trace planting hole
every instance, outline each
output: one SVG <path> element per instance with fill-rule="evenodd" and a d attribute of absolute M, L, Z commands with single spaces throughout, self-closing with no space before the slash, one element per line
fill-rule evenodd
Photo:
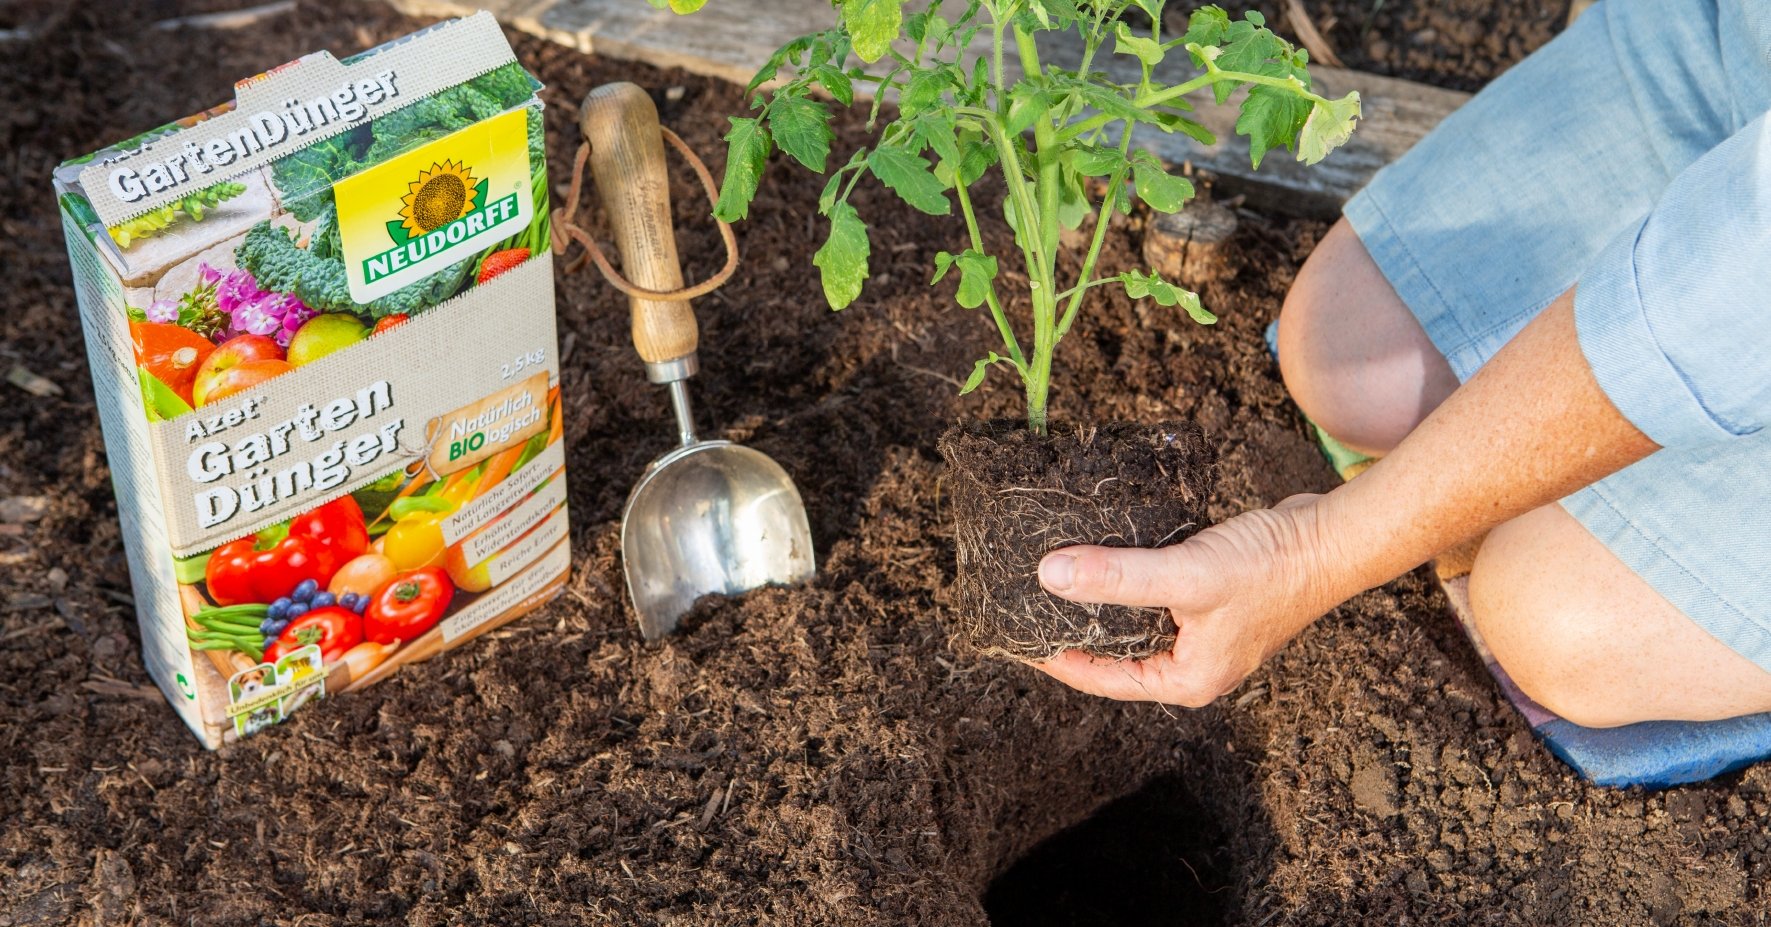
<path fill-rule="evenodd" d="M 993 927 L 1139 927 L 1143 925 L 1221 924 L 1235 903 L 1236 869 L 1222 824 L 1190 794 L 1188 783 L 1177 775 L 1155 779 L 1133 794 L 1108 804 L 1089 819 L 1040 843 L 990 885 L 983 902 Z"/>

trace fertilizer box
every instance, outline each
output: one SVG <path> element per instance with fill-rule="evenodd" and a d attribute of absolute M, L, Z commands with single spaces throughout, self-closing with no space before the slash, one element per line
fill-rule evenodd
<path fill-rule="evenodd" d="M 534 609 L 564 585 L 569 557 L 540 87 L 518 63 L 496 22 L 485 13 L 444 23 L 345 60 L 320 51 L 236 84 L 234 101 L 60 166 L 55 177 L 148 669 L 185 721 L 211 749 L 277 722 L 299 707 L 363 687 Z"/>

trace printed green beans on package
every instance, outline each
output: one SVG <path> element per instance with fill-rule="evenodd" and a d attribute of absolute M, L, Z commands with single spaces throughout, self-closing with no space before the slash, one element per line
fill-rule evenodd
<path fill-rule="evenodd" d="M 320 51 L 236 84 L 235 101 L 64 164 L 54 173 L 150 674 L 209 748 L 275 723 L 310 701 L 363 687 L 534 609 L 563 586 L 569 557 L 548 203 L 539 84 L 519 65 L 495 21 L 486 13 L 437 25 L 345 60 Z"/>

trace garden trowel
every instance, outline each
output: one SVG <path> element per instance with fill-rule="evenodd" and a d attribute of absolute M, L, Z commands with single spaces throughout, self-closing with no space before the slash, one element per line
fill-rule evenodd
<path fill-rule="evenodd" d="M 649 641 L 671 632 L 699 597 L 709 594 L 734 594 L 769 584 L 801 582 L 815 571 L 813 547 L 802 499 L 788 474 L 767 455 L 726 441 L 697 439 L 687 381 L 697 370 L 697 322 L 688 300 L 631 297 L 632 338 L 651 382 L 667 386 L 675 416 L 680 446 L 651 463 L 628 498 L 622 521 L 622 548 L 627 585 L 644 635 Z M 644 90 L 630 83 L 613 83 L 593 89 L 582 103 L 580 127 L 590 151 L 590 170 L 614 233 L 626 278 L 635 286 L 663 296 L 684 287 L 673 232 L 661 131 L 655 106 Z"/>

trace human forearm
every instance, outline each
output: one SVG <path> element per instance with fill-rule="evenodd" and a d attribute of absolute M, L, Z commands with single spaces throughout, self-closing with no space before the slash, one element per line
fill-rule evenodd
<path fill-rule="evenodd" d="M 1076 601 L 1169 606 L 1177 620 L 1174 650 L 1139 662 L 1105 663 L 1071 651 L 1039 667 L 1078 689 L 1115 698 L 1150 699 L 1190 706 L 1206 705 L 1230 690 L 1302 629 L 1345 599 L 1403 573 L 1454 544 L 1567 494 L 1653 452 L 1657 447 L 1616 410 L 1594 379 L 1578 341 L 1570 295 L 1552 304 L 1434 412 L 1389 455 L 1362 475 L 1325 496 L 1295 496 L 1272 509 L 1254 510 L 1208 528 L 1179 545 L 1155 550 L 1076 547 L 1054 551 L 1042 561 L 1040 575 L 1047 589 Z"/>
<path fill-rule="evenodd" d="M 1591 483 L 1653 452 L 1658 447 L 1616 410 L 1595 379 L 1577 341 L 1571 290 L 1553 303 L 1437 409 L 1391 453 L 1363 475 L 1318 500 L 1321 550 L 1332 597 L 1344 598 L 1398 576 L 1453 545 Z"/>

